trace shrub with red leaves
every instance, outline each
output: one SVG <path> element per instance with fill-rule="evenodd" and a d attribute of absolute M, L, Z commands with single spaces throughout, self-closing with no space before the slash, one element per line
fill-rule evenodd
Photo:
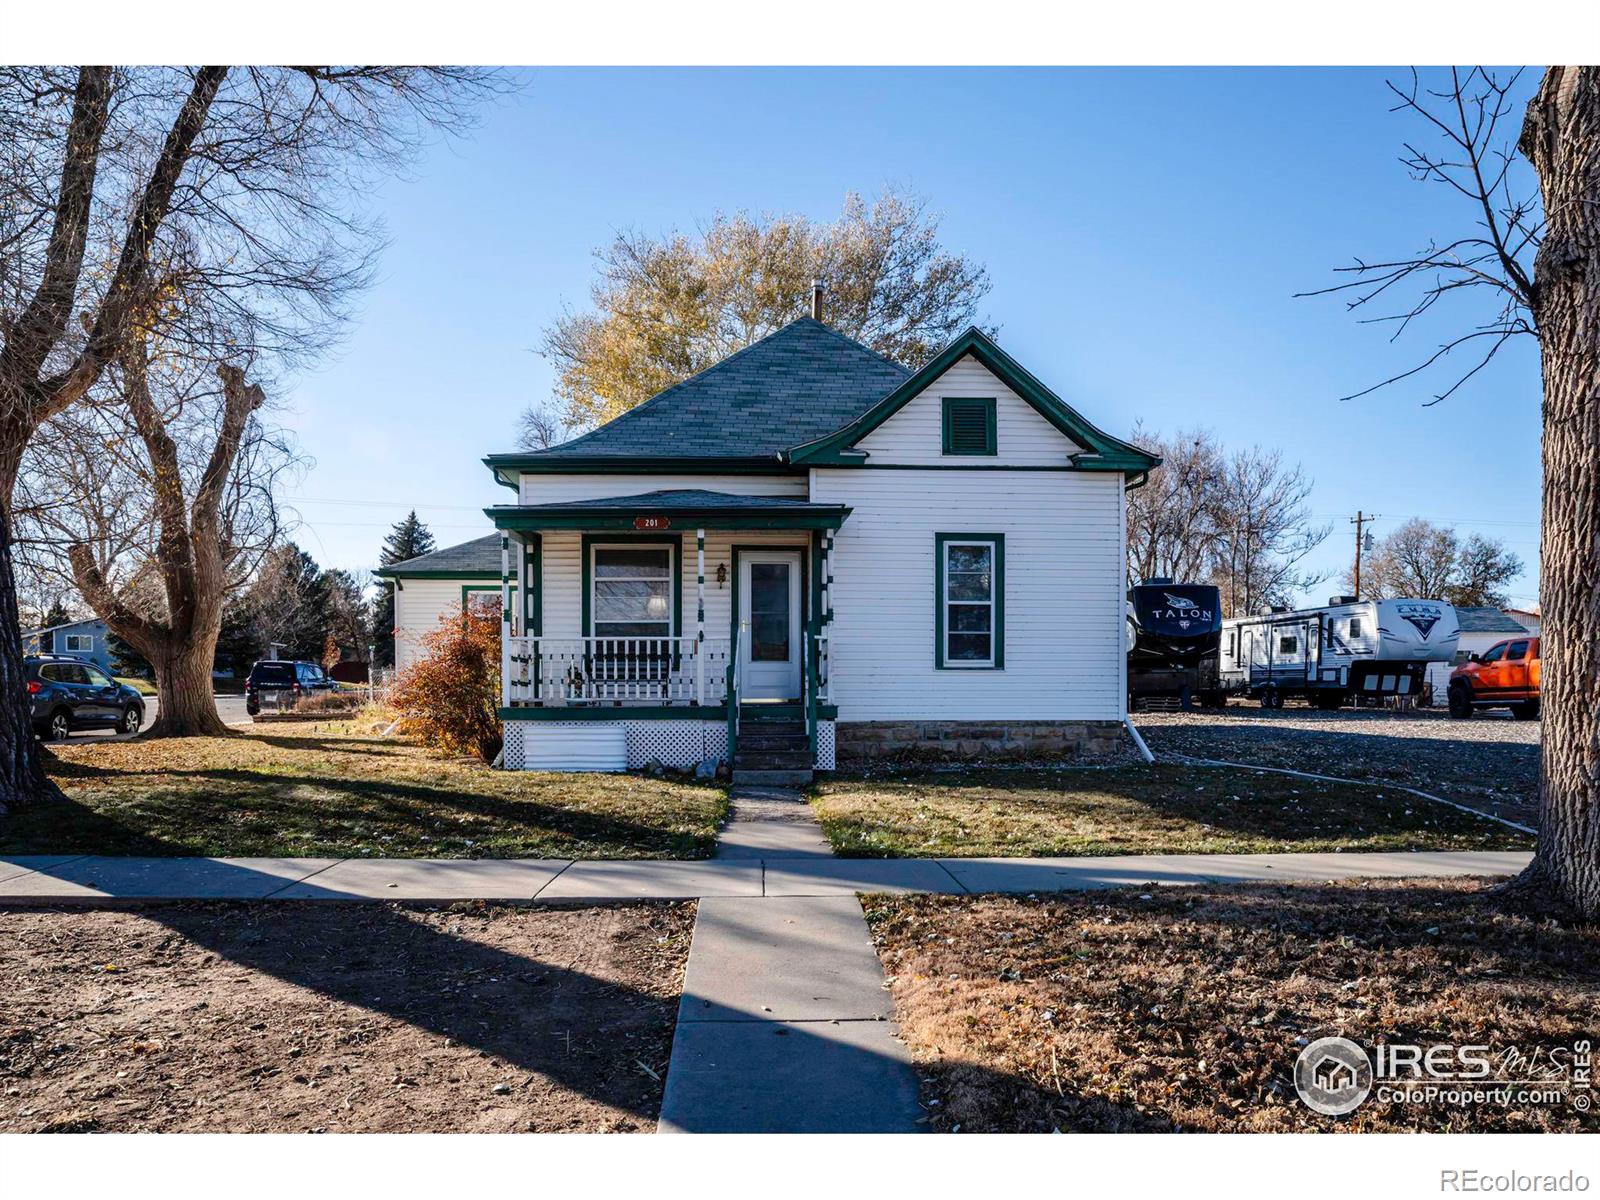
<path fill-rule="evenodd" d="M 481 601 L 468 604 L 465 611 L 442 615 L 436 628 L 422 639 L 422 656 L 401 673 L 389 699 L 400 715 L 407 730 L 428 745 L 455 754 L 472 754 L 490 762 L 500 752 L 503 731 L 497 714 L 500 686 L 501 626 L 499 610 Z"/>

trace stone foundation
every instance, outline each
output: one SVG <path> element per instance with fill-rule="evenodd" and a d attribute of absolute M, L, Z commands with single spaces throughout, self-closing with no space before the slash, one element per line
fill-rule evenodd
<path fill-rule="evenodd" d="M 989 759 L 1020 760 L 1053 759 L 1090 759 L 1116 756 L 1130 745 L 1121 721 L 971 721 L 925 720 L 909 721 L 840 722 L 837 726 L 837 754 L 841 764 L 858 764 L 873 760 L 898 759 L 939 761 Z"/>

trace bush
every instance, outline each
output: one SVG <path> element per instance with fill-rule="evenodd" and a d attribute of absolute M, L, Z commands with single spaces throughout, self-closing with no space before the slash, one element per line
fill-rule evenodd
<path fill-rule="evenodd" d="M 353 712 L 364 707 L 366 703 L 365 690 L 358 693 L 334 691 L 303 698 L 294 705 L 294 711 L 300 713 L 342 713 Z"/>
<path fill-rule="evenodd" d="M 452 753 L 474 755 L 491 762 L 501 749 L 502 731 L 497 709 L 500 689 L 500 614 L 483 605 L 469 605 L 462 614 L 447 613 L 422 641 L 423 655 L 401 674 L 388 700 L 403 720 L 406 730 L 424 743 Z"/>

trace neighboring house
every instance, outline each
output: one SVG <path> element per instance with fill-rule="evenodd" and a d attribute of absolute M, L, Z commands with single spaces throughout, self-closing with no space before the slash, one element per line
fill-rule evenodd
<path fill-rule="evenodd" d="M 743 758 L 752 721 L 763 721 L 761 746 L 784 745 L 820 770 L 848 758 L 915 752 L 1064 756 L 1107 748 L 1124 736 L 1125 487 L 1138 485 L 1160 460 L 1094 427 L 982 333 L 972 328 L 914 373 L 812 319 L 800 319 L 584 436 L 544 451 L 490 455 L 484 461 L 515 501 L 485 510 L 502 534 L 505 765 L 588 770 Z M 463 573 L 430 563 L 438 554 L 390 569 L 408 594 L 421 583 L 456 585 Z"/>
<path fill-rule="evenodd" d="M 1434 703 L 1443 705 L 1448 702 L 1448 683 L 1450 675 L 1455 666 L 1467 661 L 1471 654 L 1480 654 L 1502 640 L 1528 632 L 1526 628 L 1508 613 L 1494 607 L 1457 607 L 1456 611 L 1460 625 L 1460 637 L 1454 661 L 1450 663 L 1433 663 L 1428 666 L 1426 680 Z"/>
<path fill-rule="evenodd" d="M 1536 603 L 1529 608 L 1508 608 L 1503 610 L 1505 614 L 1520 624 L 1525 631 L 1534 635 L 1540 634 L 1541 626 L 1541 606 Z"/>
<path fill-rule="evenodd" d="M 94 663 L 109 674 L 114 673 L 109 644 L 109 632 L 105 622 L 95 618 L 24 632 L 22 638 L 24 654 L 53 654 L 70 656 Z"/>
<path fill-rule="evenodd" d="M 395 589 L 395 666 L 402 671 L 417 658 L 423 637 L 436 628 L 442 615 L 459 613 L 469 598 L 477 594 L 498 608 L 501 588 L 500 534 L 493 534 L 379 569 L 375 574 L 393 582 Z"/>

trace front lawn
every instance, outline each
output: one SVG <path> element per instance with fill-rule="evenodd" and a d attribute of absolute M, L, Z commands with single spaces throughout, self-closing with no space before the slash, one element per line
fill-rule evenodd
<path fill-rule="evenodd" d="M 890 982 L 901 1034 L 917 1060 L 931 1127 L 965 1132 L 1138 1131 L 1594 1131 L 1597 1121 L 1568 1077 L 1576 1041 L 1593 1039 L 1600 1002 L 1600 932 L 1508 914 L 1482 881 L 1455 879 L 1303 885 L 1137 889 L 1030 897 L 869 896 L 864 905 Z M 1555 1103 L 1431 1103 L 1384 1099 L 1377 1088 L 1350 1116 L 1322 1117 L 1299 1101 L 1292 1078 L 1300 1049 L 1323 1036 L 1343 1036 L 1361 1044 L 1486 1045 L 1498 1079 L 1549 1079 L 1561 1092 Z"/>
<path fill-rule="evenodd" d="M 494 770 L 479 761 L 443 757 L 406 742 L 356 734 L 352 722 L 283 725 L 222 738 L 76 742 L 54 747 L 58 760 L 51 773 L 68 800 L 0 817 L 0 854 L 56 854 L 481 858 L 698 858 L 709 854 L 728 803 L 721 788 L 628 775 L 539 773 Z"/>
<path fill-rule="evenodd" d="M 426 910 L 389 905 L 184 903 L 115 912 L 33 908 L 1 909 L 0 973 L 0 1132 L 650 1132 L 656 1123 L 694 918 L 693 904 L 631 904 L 560 909 L 464 904 Z"/>
<path fill-rule="evenodd" d="M 812 804 L 837 853 L 851 857 L 1023 857 L 1163 853 L 1244 853 L 1347 850 L 1376 851 L 1531 848 L 1533 839 L 1491 821 L 1391 789 L 1319 782 L 1262 772 L 1158 764 L 1102 769 L 961 771 L 831 780 L 816 787 Z"/>

